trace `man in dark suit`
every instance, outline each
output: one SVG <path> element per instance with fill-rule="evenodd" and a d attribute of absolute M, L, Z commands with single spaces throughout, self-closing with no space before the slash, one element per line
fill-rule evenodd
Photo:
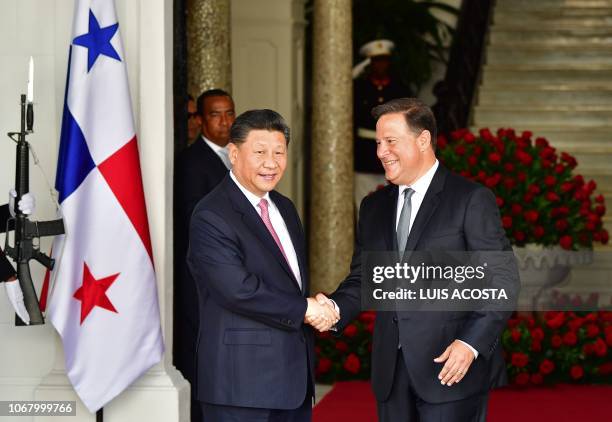
<path fill-rule="evenodd" d="M 188 242 L 188 231 L 191 215 L 197 202 L 215 188 L 228 172 L 230 166 L 227 150 L 230 128 L 235 118 L 234 104 L 230 94 L 217 88 L 203 92 L 197 99 L 197 110 L 199 117 L 191 120 L 199 120 L 201 135 L 187 148 L 181 152 L 176 161 L 175 178 L 175 311 L 174 340 L 174 357 L 175 365 L 193 386 L 195 378 L 195 350 L 198 328 L 198 320 L 197 296 L 194 282 L 187 268 L 186 257 Z M 201 422 L 200 407 L 192 393 L 192 422 Z"/>
<path fill-rule="evenodd" d="M 286 169 L 289 129 L 281 116 L 272 110 L 250 110 L 237 117 L 231 129 L 229 154 L 233 169 L 214 190 L 198 203 L 191 219 L 188 263 L 198 291 L 200 322 L 197 350 L 196 395 L 201 402 L 204 419 L 217 422 L 234 421 L 310 421 L 314 384 L 314 335 L 307 322 L 318 328 L 336 321 L 338 317 L 334 310 L 308 297 L 309 292 L 304 231 L 295 207 L 289 199 L 273 190 Z"/>
<path fill-rule="evenodd" d="M 26 324 L 29 323 L 29 316 L 25 307 L 22 291 L 15 270 L 0 247 L 0 282 L 4 282 L 9 300 L 18 315 Z M 9 193 L 10 203 L 5 205 L 0 206 L 0 233 L 4 233 L 7 229 L 7 221 L 14 216 L 14 204 L 17 194 L 13 189 Z M 28 216 L 35 211 L 35 197 L 31 194 L 27 192 L 18 203 L 19 210 Z M 10 230 L 14 229 L 8 226 Z"/>
<path fill-rule="evenodd" d="M 350 273 L 331 297 L 342 315 L 336 329 L 341 330 L 361 311 L 361 289 L 362 251 L 399 251 L 402 257 L 406 251 L 512 251 L 502 227 L 495 197 L 490 190 L 450 172 L 435 157 L 436 124 L 431 109 L 417 99 L 404 98 L 391 101 L 372 109 L 376 120 L 377 155 L 383 166 L 390 185 L 366 197 L 360 206 L 358 232 Z M 379 418 L 382 422 L 429 421 L 461 422 L 484 420 L 490 384 L 501 385 L 504 380 L 493 377 L 503 377 L 503 363 L 499 338 L 511 312 L 493 311 L 449 312 L 413 312 L 392 311 L 377 313 L 373 339 L 372 362 L 372 385 L 377 400 Z M 507 260 L 490 269 L 498 281 L 514 291 L 518 289 L 518 274 L 513 255 L 509 252 Z M 327 300 L 321 294 L 316 297 L 323 303 Z"/>

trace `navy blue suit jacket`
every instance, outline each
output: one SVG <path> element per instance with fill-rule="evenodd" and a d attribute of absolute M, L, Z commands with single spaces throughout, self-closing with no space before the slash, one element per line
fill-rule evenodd
<path fill-rule="evenodd" d="M 279 210 L 287 227 L 298 258 L 303 289 L 300 288 L 289 266 L 256 210 L 228 175 L 214 190 L 198 203 L 191 218 L 188 264 L 196 283 L 199 301 L 200 321 L 197 350 L 196 386 L 198 399 L 211 404 L 272 409 L 295 409 L 302 405 L 308 393 L 312 392 L 314 353 L 314 336 L 311 328 L 303 323 L 307 306 L 308 284 L 305 238 L 299 217 L 291 201 L 277 192 L 270 192 L 270 197 Z"/>
<path fill-rule="evenodd" d="M 484 312 L 377 312 L 373 338 L 372 363 L 372 385 L 377 401 L 385 401 L 389 396 L 393 382 L 399 343 L 416 394 L 428 403 L 439 403 L 459 400 L 488 391 L 493 386 L 503 385 L 506 381 L 505 369 L 499 339 L 511 312 L 488 311 Z M 444 166 L 439 165 L 417 214 L 407 241 L 406 251 L 508 251 L 512 250 L 503 230 L 495 197 L 489 189 L 450 172 Z M 364 198 L 360 207 L 358 228 L 350 273 L 331 297 L 340 306 L 341 318 L 338 327 L 340 331 L 361 312 L 361 251 L 397 251 L 395 229 L 397 202 L 399 191 L 396 185 L 389 185 Z M 476 349 L 479 355 L 461 382 L 450 387 L 441 385 L 437 377 L 444 364 L 432 362 L 456 339 L 463 340 Z M 493 268 L 488 268 L 513 292 L 518 291 L 518 270 L 513 255 L 509 254 L 508 260 Z"/>

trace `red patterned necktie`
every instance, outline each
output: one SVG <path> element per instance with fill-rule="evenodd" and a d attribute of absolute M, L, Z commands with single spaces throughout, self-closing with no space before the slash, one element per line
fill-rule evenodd
<path fill-rule="evenodd" d="M 258 205 L 261 211 L 261 217 L 265 225 L 269 231 L 280 250 L 288 264 L 290 268 L 291 268 L 283 247 L 277 234 L 272 225 L 269 214 L 268 207 L 268 201 L 264 198 L 262 198 Z"/>

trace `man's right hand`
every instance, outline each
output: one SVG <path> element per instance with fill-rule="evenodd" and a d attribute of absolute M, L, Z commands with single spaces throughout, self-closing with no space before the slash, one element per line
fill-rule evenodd
<path fill-rule="evenodd" d="M 304 322 L 311 325 L 320 332 L 327 331 L 339 321 L 339 315 L 332 305 L 322 304 L 317 301 L 317 299 L 311 298 L 307 298 L 307 307 Z"/>

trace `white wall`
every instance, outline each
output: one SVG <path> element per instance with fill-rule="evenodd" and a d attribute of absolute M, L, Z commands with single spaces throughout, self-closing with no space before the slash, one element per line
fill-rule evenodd
<path fill-rule="evenodd" d="M 172 167 L 173 157 L 172 83 L 172 0 L 116 0 L 117 9 L 128 69 L 136 125 L 139 136 L 141 162 L 158 282 L 158 290 L 166 350 L 172 349 L 172 244 Z M 19 129 L 19 94 L 26 91 L 28 56 L 35 56 L 35 132 L 28 139 L 37 152 L 50 183 L 54 183 L 64 91 L 74 0 L 1 0 L 0 10 L 0 204 L 14 181 L 14 146 L 3 133 Z M 4 288 L 0 288 L 0 400 L 24 400 L 58 398 L 72 401 L 76 398 L 63 373 L 63 353 L 56 333 L 49 324 L 36 327 L 13 327 L 13 314 L 7 301 Z M 105 422 L 144 420 L 153 421 L 188 420 L 188 386 L 172 366 L 170 354 L 166 354 L 165 360 L 105 408 Z M 34 219 L 54 219 L 55 213 L 44 178 L 39 170 L 32 165 L 30 189 L 37 197 L 38 208 Z M 44 273 L 39 264 L 33 263 L 33 276 L 39 289 Z M 80 406 L 74 421 L 96 420 Z M 43 240 L 42 250 L 49 251 L 50 240 Z M 26 422 L 29 418 L 14 418 Z"/>

